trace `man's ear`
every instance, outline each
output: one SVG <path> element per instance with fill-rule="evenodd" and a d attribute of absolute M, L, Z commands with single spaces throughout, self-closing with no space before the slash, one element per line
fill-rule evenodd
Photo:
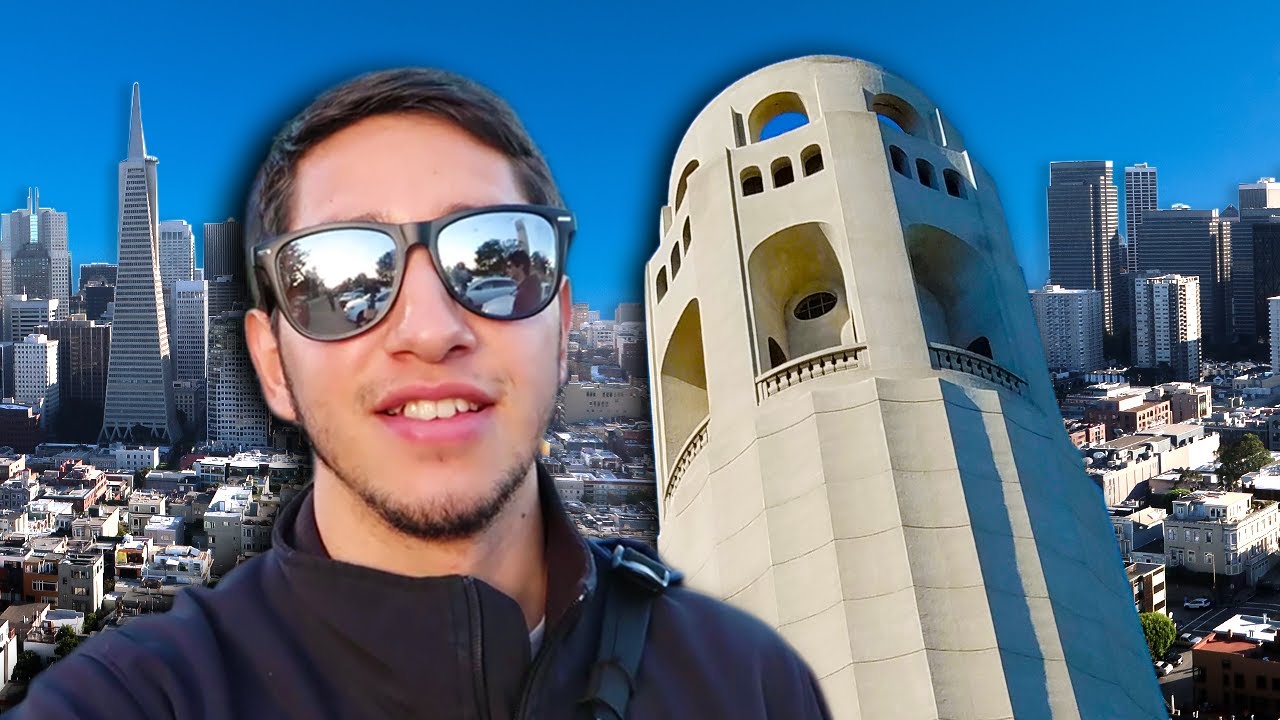
<path fill-rule="evenodd" d="M 244 326 L 246 345 L 260 384 L 264 399 L 273 415 L 288 423 L 298 425 L 298 415 L 294 407 L 284 372 L 279 341 L 271 316 L 259 309 L 251 309 L 245 313 Z M 290 331 L 286 327 L 282 332 Z M 280 325 L 286 324 L 281 320 Z"/>
<path fill-rule="evenodd" d="M 559 292 L 560 320 L 560 337 L 559 374 L 561 387 L 568 383 L 568 338 L 572 321 L 572 304 L 571 289 L 569 277 L 565 275 Z"/>

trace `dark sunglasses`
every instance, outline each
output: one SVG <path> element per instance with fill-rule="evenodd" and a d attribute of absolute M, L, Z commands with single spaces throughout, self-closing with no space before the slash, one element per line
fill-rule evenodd
<path fill-rule="evenodd" d="M 576 226 L 573 215 L 564 209 L 535 205 L 502 205 L 462 210 L 430 221 L 399 224 L 364 222 L 331 223 L 298 230 L 258 244 L 253 251 L 255 278 L 265 302 L 273 303 L 300 334 L 316 340 L 335 341 L 353 337 L 373 327 L 386 316 L 400 291 L 409 249 L 418 243 L 427 246 L 437 274 L 452 299 L 473 314 L 496 320 L 519 320 L 539 313 L 554 299 L 564 274 L 563 267 Z"/>

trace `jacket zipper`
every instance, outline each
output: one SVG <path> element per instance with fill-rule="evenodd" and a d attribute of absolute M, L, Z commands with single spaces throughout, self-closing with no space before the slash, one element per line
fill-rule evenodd
<path fill-rule="evenodd" d="M 477 591 L 472 578 L 468 576 L 463 578 L 464 587 L 466 592 L 469 620 L 469 633 L 473 663 L 474 688 L 476 692 L 479 718 L 491 718 L 486 680 L 484 673 L 483 652 L 483 632 Z"/>
<path fill-rule="evenodd" d="M 555 646 L 568 629 L 575 624 L 577 613 L 581 610 L 588 593 L 584 591 L 565 612 L 560 621 L 551 632 L 545 637 L 537 655 L 532 663 L 517 711 L 515 715 L 515 720 L 522 720 L 528 716 L 533 693 L 543 670 L 549 665 L 549 659 Z"/>

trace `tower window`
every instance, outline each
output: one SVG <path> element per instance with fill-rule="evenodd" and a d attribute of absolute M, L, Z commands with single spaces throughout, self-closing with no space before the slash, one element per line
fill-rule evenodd
<path fill-rule="evenodd" d="M 809 176 L 821 171 L 824 167 L 820 146 L 814 145 L 807 148 L 801 152 L 801 163 L 804 175 Z"/>
<path fill-rule="evenodd" d="M 764 191 L 763 179 L 758 168 L 754 167 L 748 167 L 742 171 L 741 178 L 742 192 L 743 196 L 748 196 L 761 193 Z"/>
<path fill-rule="evenodd" d="M 938 189 L 933 167 L 928 161 L 921 158 L 916 160 L 916 167 L 918 179 L 921 184 L 934 189 Z"/>
<path fill-rule="evenodd" d="M 683 228 L 683 246 L 686 254 L 691 242 L 691 230 L 690 219 L 686 218 Z"/>
<path fill-rule="evenodd" d="M 793 311 L 794 316 L 800 320 L 814 320 L 828 313 L 836 306 L 837 298 L 833 293 L 822 291 L 807 296 L 799 301 Z"/>
<path fill-rule="evenodd" d="M 777 188 L 790 184 L 794 181 L 794 173 L 790 158 L 784 157 L 774 161 L 771 166 L 774 187 Z"/>
<path fill-rule="evenodd" d="M 671 276 L 673 280 L 677 276 L 680 269 L 681 261 L 679 244 L 672 248 L 671 259 L 671 270 L 672 268 Z"/>
<path fill-rule="evenodd" d="M 890 145 L 889 149 L 892 167 L 894 171 L 908 178 L 912 178 L 909 166 L 908 159 L 906 154 L 900 147 Z"/>
<path fill-rule="evenodd" d="M 961 198 L 965 198 L 964 185 L 964 181 L 961 175 L 953 169 L 945 169 L 943 172 L 944 183 L 948 194 L 955 197 Z"/>
<path fill-rule="evenodd" d="M 667 275 L 666 268 L 662 268 L 659 272 L 656 282 L 657 301 L 661 301 L 667 292 L 668 286 Z"/>

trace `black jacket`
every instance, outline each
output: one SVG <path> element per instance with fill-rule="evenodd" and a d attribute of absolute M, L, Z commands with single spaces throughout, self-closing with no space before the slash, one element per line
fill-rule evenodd
<path fill-rule="evenodd" d="M 605 589 L 618 578 L 595 543 L 585 543 L 567 517 L 549 476 L 540 467 L 538 476 L 547 537 L 548 589 L 545 635 L 537 658 L 530 658 L 529 633 L 517 602 L 478 579 L 460 576 L 409 578 L 329 559 L 316 529 L 310 491 L 280 512 L 271 550 L 231 572 L 214 590 L 200 588 L 180 593 L 171 612 L 136 619 L 120 629 L 101 633 L 41 673 L 31 684 L 26 700 L 4 718 L 24 719 L 241 718 L 587 718 L 582 699 L 599 640 Z M 829 715 L 813 675 L 796 653 L 760 621 L 723 603 L 678 586 L 669 589 L 655 601 L 629 718 L 822 719 Z"/>

